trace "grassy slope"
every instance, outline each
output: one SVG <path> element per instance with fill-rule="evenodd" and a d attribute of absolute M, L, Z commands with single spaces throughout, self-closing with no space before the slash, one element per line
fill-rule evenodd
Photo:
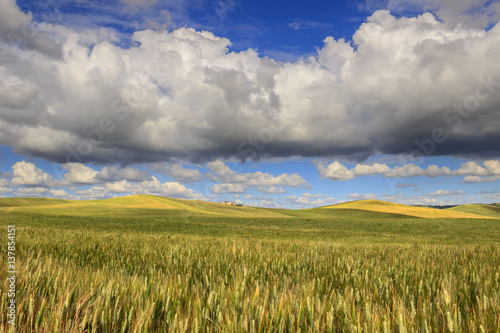
<path fill-rule="evenodd" d="M 358 201 L 353 201 L 325 207 L 329 209 L 342 209 L 365 210 L 370 211 L 404 215 L 408 216 L 424 218 L 484 218 L 484 216 L 478 215 L 472 213 L 459 211 L 442 210 L 431 208 L 410 206 L 394 203 L 375 200 L 362 200 Z"/>
<path fill-rule="evenodd" d="M 40 228 L 75 230 L 84 229 L 99 232 L 163 233 L 185 235 L 236 237 L 250 239 L 289 239 L 312 241 L 359 243 L 388 243 L 467 244 L 497 243 L 500 238 L 498 219 L 465 219 L 438 218 L 428 219 L 404 215 L 414 212 L 411 207 L 380 202 L 358 202 L 330 207 L 299 210 L 269 209 L 250 207 L 234 207 L 213 203 L 167 198 L 145 195 L 92 201 L 69 201 L 59 200 L 18 199 L 6 200 L 13 207 L 0 207 L 0 219 L 5 223 L 14 224 L 19 227 Z M 37 206 L 21 206 L 29 202 L 44 203 Z M 366 208 L 376 209 L 378 204 L 380 211 L 368 210 Z M 460 215 L 467 214 L 459 212 L 448 212 Z M 416 207 L 419 212 L 428 209 Z M 0 199 L 5 205 L 6 199 Z"/>
<path fill-rule="evenodd" d="M 287 240 L 280 236 L 275 240 L 264 239 L 257 234 L 249 239 L 233 237 L 204 237 L 182 234 L 125 232 L 121 229 L 105 230 L 96 227 L 103 221 L 92 221 L 95 228 L 88 228 L 88 217 L 78 217 L 82 222 L 79 230 L 54 229 L 44 224 L 34 225 L 37 219 L 16 223 L 18 250 L 16 258 L 18 292 L 16 296 L 16 332 L 197 332 L 425 332 L 498 332 L 500 307 L 499 291 L 500 257 L 499 238 L 478 227 L 484 221 L 498 224 L 498 220 L 477 220 L 467 226 L 490 238 L 480 246 L 466 246 L 458 234 L 454 240 L 443 239 L 439 244 L 461 244 L 457 246 L 423 245 L 407 241 L 407 245 L 371 244 L 369 238 L 360 243 L 341 244 L 332 242 Z M 444 234 L 465 224 L 466 219 L 452 220 L 442 228 Z M 7 267 L 7 246 L 0 248 L 0 267 Z M 438 225 L 439 219 L 412 219 L 415 225 L 422 223 Z M 7 314 L 7 293 L 1 293 L 0 310 Z M 401 237 L 416 237 L 402 223 Z M 361 225 L 359 233 L 368 227 L 361 222 L 347 226 L 354 230 Z M 0 332 L 7 332 L 6 324 L 7 316 L 0 320 Z M 301 219 L 274 219 L 283 222 L 301 221 Z M 226 235 L 239 229 L 224 228 Z M 432 230 L 431 237 L 436 237 L 441 230 Z M 385 227 L 391 228 L 390 220 L 386 218 Z M 227 218 L 236 222 L 249 219 Z M 10 223 L 0 218 L 0 225 Z M 215 224 L 218 219 L 205 218 Z M 44 216 L 55 220 L 58 216 Z M 7 214 L 6 219 L 17 217 Z"/>
<path fill-rule="evenodd" d="M 102 200 L 63 200 L 44 198 L 0 198 L 0 214 L 5 213 L 35 213 L 49 215 L 65 215 L 88 216 L 117 215 L 127 216 L 128 215 L 136 215 L 140 212 L 146 215 L 157 215 L 159 210 L 166 216 L 193 215 L 210 216 L 257 217 L 289 217 L 291 216 L 283 212 L 276 211 L 255 207 L 239 207 L 229 206 L 217 203 L 189 200 L 168 198 L 151 195 L 135 195 Z"/>
<path fill-rule="evenodd" d="M 0 198 L 0 207 L 11 207 L 34 206 L 38 206 L 47 205 L 62 204 L 67 203 L 67 200 L 54 199 L 50 198 Z"/>
<path fill-rule="evenodd" d="M 426 219 L 356 208 L 322 208 L 306 210 L 275 210 L 246 207 L 231 207 L 210 203 L 146 196 L 136 196 L 97 201 L 64 201 L 29 199 L 0 200 L 6 207 L 0 208 L 0 228 L 16 224 L 17 305 L 17 328 L 19 333 L 32 332 L 157 331 L 186 332 L 199 327 L 208 332 L 234 332 L 257 331 L 266 332 L 385 331 L 424 331 L 425 327 L 434 332 L 499 332 L 499 299 L 500 221 L 496 219 Z M 6 271 L 7 246 L 0 249 L 0 266 Z M 7 295 L 2 293 L 0 311 L 7 313 Z M 0 322 L 0 332 L 6 332 L 6 315 Z M 278 218 L 261 216 L 274 213 Z M 408 208 L 401 207 L 400 212 L 408 213 Z"/>
<path fill-rule="evenodd" d="M 91 200 L 85 201 L 42 198 L 0 198 L 0 214 L 16 212 L 56 215 L 87 216 L 118 215 L 123 216 L 143 214 L 148 215 L 158 215 L 159 211 L 166 216 L 223 216 L 247 218 L 288 218 L 292 217 L 301 218 L 401 218 L 408 217 L 429 218 L 500 218 L 500 207 L 489 205 L 477 205 L 472 208 L 465 206 L 460 206 L 445 210 L 440 210 L 431 208 L 410 206 L 375 200 L 368 200 L 354 201 L 320 208 L 296 210 L 284 209 L 271 209 L 242 206 L 238 207 L 209 202 L 168 198 L 150 195 L 135 195 L 102 200 Z"/>
<path fill-rule="evenodd" d="M 480 215 L 487 217 L 489 217 L 500 218 L 500 207 L 497 205 L 477 204 L 474 204 L 470 205 L 463 205 L 454 207 L 447 209 L 449 211 L 462 212 L 475 214 Z"/>

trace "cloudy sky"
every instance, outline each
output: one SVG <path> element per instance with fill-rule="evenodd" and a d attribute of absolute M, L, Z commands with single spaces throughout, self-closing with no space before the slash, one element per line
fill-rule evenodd
<path fill-rule="evenodd" d="M 500 201 L 500 23 L 500 2 L 487 0 L 404 0 L 302 1 L 194 0 L 28 1 L 0 0 L 0 196 L 39 196 L 75 199 L 94 199 L 145 193 L 182 198 L 216 201 L 231 200 L 254 206 L 297 208 L 315 207 L 351 200 L 373 198 L 409 204 L 451 204 Z"/>

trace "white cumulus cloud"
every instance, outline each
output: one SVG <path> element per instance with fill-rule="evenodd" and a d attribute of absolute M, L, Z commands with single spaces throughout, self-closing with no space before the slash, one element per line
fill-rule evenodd
<path fill-rule="evenodd" d="M 456 195 L 465 194 L 465 192 L 461 190 L 456 191 L 450 190 L 440 190 L 427 194 L 434 197 L 439 196 L 449 196 Z"/>
<path fill-rule="evenodd" d="M 150 166 L 155 171 L 160 173 L 169 175 L 179 182 L 196 182 L 202 180 L 202 176 L 201 172 L 197 169 L 184 168 L 181 164 L 176 164 L 170 165 L 157 163 Z"/>
<path fill-rule="evenodd" d="M 482 166 L 472 160 L 462 164 L 460 168 L 453 170 L 445 166 L 441 167 L 434 165 L 430 165 L 424 169 L 412 163 L 409 163 L 402 166 L 396 166 L 391 168 L 385 164 L 379 164 L 367 165 L 359 164 L 349 169 L 337 161 L 329 163 L 318 161 L 313 162 L 321 177 L 333 180 L 348 180 L 367 175 L 381 175 L 388 178 L 400 178 L 424 176 L 430 177 L 451 176 L 462 176 L 466 175 L 464 182 L 481 182 L 494 181 L 500 173 L 500 162 L 496 160 L 488 160 L 484 162 Z M 478 176 L 492 176 L 481 178 Z"/>
<path fill-rule="evenodd" d="M 209 188 L 211 192 L 216 194 L 229 193 L 244 193 L 246 192 L 248 188 L 245 184 L 240 184 L 225 183 L 221 184 L 216 184 L 212 186 Z"/>
<path fill-rule="evenodd" d="M 256 189 L 256 191 L 266 194 L 283 194 L 288 192 L 283 188 L 281 187 L 272 186 L 268 187 L 264 186 L 258 186 Z"/>
<path fill-rule="evenodd" d="M 418 150 L 417 141 L 437 155 L 467 155 L 485 157 L 499 154 L 498 141 L 500 90 L 500 24 L 488 30 L 464 25 L 451 26 L 428 13 L 415 17 L 396 17 L 383 10 L 374 12 L 355 32 L 351 41 L 325 36 L 324 44 L 315 54 L 293 62 L 278 62 L 251 49 L 235 52 L 229 50 L 231 42 L 210 32 L 184 27 L 172 30 L 139 30 L 132 33 L 130 46 L 117 39 L 118 32 L 110 28 L 80 30 L 60 25 L 33 22 L 30 15 L 22 13 L 12 0 L 2 0 L 0 39 L 0 143 L 10 146 L 20 153 L 62 163 L 127 164 L 170 161 L 174 159 L 202 162 L 233 158 L 237 159 L 303 156 L 363 159 L 376 153 L 388 154 L 409 153 Z M 9 42 L 4 35 L 9 31 L 17 31 L 22 25 L 33 25 L 38 34 L 24 46 Z M 438 127 L 443 129 L 444 145 L 429 141 Z M 260 186 L 283 186 L 275 182 Z M 462 109 L 453 111 L 453 105 L 462 105 Z M 358 169 L 358 174 L 374 171 Z M 235 178 L 224 182 L 242 182 Z M 347 171 L 341 178 L 351 177 Z M 135 4 L 148 3 L 134 0 Z"/>
<path fill-rule="evenodd" d="M 12 168 L 13 172 L 13 177 L 11 181 L 12 186 L 23 186 L 36 187 L 40 188 L 58 186 L 58 181 L 54 180 L 51 176 L 40 169 L 30 162 L 21 161 L 14 164 Z"/>

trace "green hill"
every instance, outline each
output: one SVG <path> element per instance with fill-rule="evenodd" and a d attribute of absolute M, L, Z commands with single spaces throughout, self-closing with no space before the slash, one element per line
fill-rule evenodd
<path fill-rule="evenodd" d="M 411 206 L 376 200 L 367 200 L 353 201 L 324 207 L 309 209 L 276 209 L 242 206 L 230 206 L 218 203 L 192 200 L 169 198 L 151 195 L 133 195 L 108 199 L 96 200 L 65 200 L 46 198 L 0 198 L 0 213 L 33 213 L 53 215 L 94 216 L 110 215 L 143 216 L 151 215 L 178 216 L 192 215 L 253 218 L 288 218 L 292 217 L 305 218 L 403 218 L 407 217 L 430 218 L 500 218 L 500 207 L 492 205 L 475 205 L 459 206 L 448 209 L 439 209 Z"/>
<path fill-rule="evenodd" d="M 0 198 L 0 207 L 9 207 L 38 206 L 58 204 L 63 204 L 69 202 L 66 200 L 57 199 L 49 198 Z"/>
<path fill-rule="evenodd" d="M 484 216 L 478 215 L 473 213 L 457 211 L 442 210 L 426 207 L 411 206 L 389 202 L 374 200 L 362 200 L 358 201 L 353 201 L 324 207 L 330 209 L 342 209 L 363 210 L 383 213 L 387 213 L 414 217 L 427 218 L 484 218 Z"/>
<path fill-rule="evenodd" d="M 237 206 L 230 206 L 218 203 L 181 199 L 176 199 L 150 195 L 133 195 L 108 199 L 96 200 L 63 200 L 47 198 L 0 198 L 0 213 L 27 212 L 55 215 L 86 215 L 90 216 L 119 214 L 120 215 L 150 214 L 179 215 L 187 214 L 217 216 L 252 217 L 289 217 L 289 215 L 268 209 L 255 207 Z"/>
<path fill-rule="evenodd" d="M 491 217 L 500 218 L 500 206 L 497 204 L 492 205 L 484 204 L 472 204 L 470 205 L 464 205 L 452 207 L 447 209 L 448 211 L 452 211 L 469 213 L 483 216 L 487 217 Z"/>

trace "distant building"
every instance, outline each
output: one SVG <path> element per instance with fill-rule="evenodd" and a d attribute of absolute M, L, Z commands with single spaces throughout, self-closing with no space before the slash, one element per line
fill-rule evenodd
<path fill-rule="evenodd" d="M 236 203 L 231 201 L 223 201 L 223 204 L 234 206 L 236 206 Z"/>

